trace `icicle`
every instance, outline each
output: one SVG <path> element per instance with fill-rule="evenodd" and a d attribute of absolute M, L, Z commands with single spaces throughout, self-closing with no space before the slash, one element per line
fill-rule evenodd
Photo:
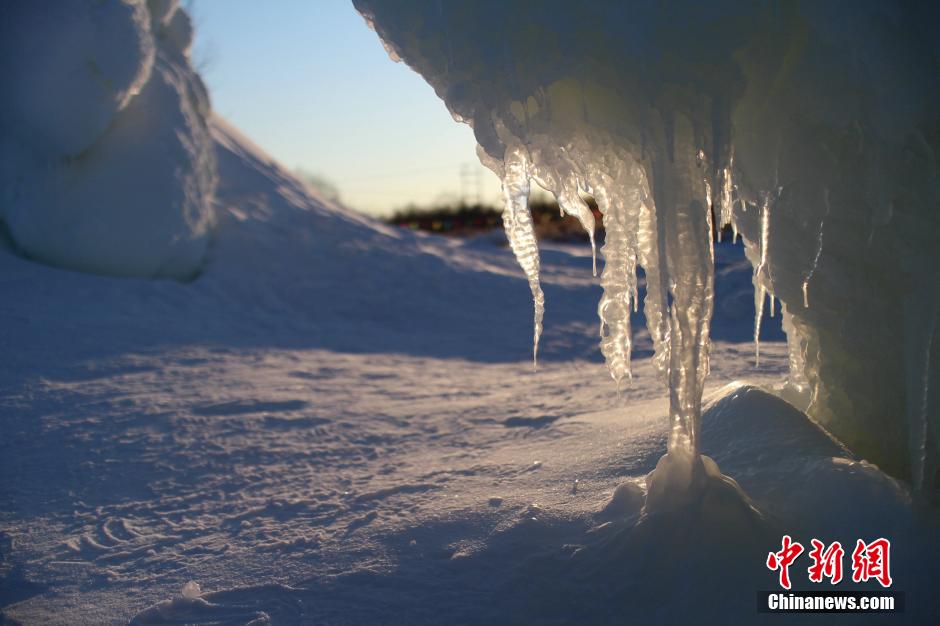
<path fill-rule="evenodd" d="M 759 337 L 765 297 L 765 291 L 762 286 L 755 290 L 755 318 L 753 339 L 755 351 L 755 365 L 760 366 L 760 342 Z"/>
<path fill-rule="evenodd" d="M 732 150 L 728 166 L 723 169 L 721 174 L 721 192 L 720 197 L 721 207 L 718 226 L 719 238 L 722 228 L 726 225 L 733 222 L 733 173 L 734 155 Z"/>
<path fill-rule="evenodd" d="M 760 261 L 758 266 L 755 270 L 753 280 L 755 288 L 755 320 L 754 329 L 755 365 L 759 367 L 760 344 L 759 337 L 765 299 L 767 292 L 765 285 L 765 274 L 768 270 L 768 248 L 770 233 L 769 223 L 770 205 L 770 194 L 765 192 L 762 196 L 761 206 Z M 774 305 L 771 300 L 771 308 Z"/>
<path fill-rule="evenodd" d="M 539 185 L 553 193 L 558 203 L 561 216 L 568 215 L 574 216 L 588 234 L 592 251 L 592 275 L 597 277 L 597 255 L 595 235 L 596 223 L 593 212 L 579 194 L 579 182 L 570 159 L 554 157 L 549 154 L 544 154 L 535 147 L 533 151 L 534 162 L 530 164 L 530 175 Z"/>
<path fill-rule="evenodd" d="M 597 277 L 597 254 L 595 238 L 595 232 L 596 224 L 593 212 L 584 200 L 579 196 L 577 181 L 573 180 L 564 184 L 560 194 L 555 195 L 561 209 L 565 212 L 576 217 L 584 229 L 588 234 L 592 251 L 592 275 Z"/>
<path fill-rule="evenodd" d="M 528 159 L 523 148 L 508 148 L 505 155 L 503 185 L 504 207 L 503 216 L 504 226 L 511 248 L 527 279 L 533 296 L 534 309 L 533 366 L 537 367 L 538 345 L 541 333 L 544 310 L 544 295 L 539 283 L 540 261 L 531 213 L 528 204 L 530 188 Z"/>
<path fill-rule="evenodd" d="M 592 231 L 589 236 L 592 252 L 592 276 L 596 278 L 597 276 L 597 254 L 594 231 Z"/>
<path fill-rule="evenodd" d="M 703 178 L 703 182 L 705 191 L 705 206 L 709 208 L 709 214 L 711 214 L 713 206 L 713 197 L 711 184 L 707 176 Z M 699 150 L 698 158 L 700 167 L 705 167 L 707 164 L 703 150 Z M 721 240 L 721 235 L 720 228 L 717 228 L 713 231 L 716 232 L 717 238 L 720 243 Z M 709 224 L 713 221 L 709 218 Z M 711 228 L 714 228 L 713 223 Z"/>
<path fill-rule="evenodd" d="M 820 222 L 820 226 L 817 238 L 817 243 L 816 250 L 811 267 L 802 284 L 803 302 L 805 308 L 809 309 L 808 289 L 810 281 L 816 272 L 821 255 L 823 243 L 823 236 L 825 220 L 828 216 L 830 207 L 829 200 L 829 190 L 826 188 L 823 195 L 826 212 Z"/>
<path fill-rule="evenodd" d="M 658 235 L 658 219 L 648 193 L 648 184 L 644 173 L 637 163 L 630 163 L 629 172 L 636 195 L 634 199 L 638 206 L 637 231 L 637 242 L 638 262 L 644 269 L 646 276 L 646 295 L 644 301 L 644 314 L 655 351 L 653 360 L 656 370 L 665 384 L 669 384 L 669 365 L 671 358 L 671 332 L 668 306 L 667 283 L 662 266 Z"/>
<path fill-rule="evenodd" d="M 769 318 L 773 318 L 775 314 L 775 297 L 773 293 L 769 293 Z"/>
<path fill-rule="evenodd" d="M 788 385 L 802 392 L 806 384 L 805 371 L 805 360 L 803 353 L 806 342 L 800 335 L 793 321 L 793 317 L 789 312 L 786 304 L 782 302 L 781 306 L 782 328 L 787 337 L 788 359 Z"/>
<path fill-rule="evenodd" d="M 619 202 L 615 204 L 609 196 L 604 181 L 593 186 L 594 193 L 605 222 L 605 241 L 601 251 L 605 261 L 601 281 L 604 292 L 598 306 L 600 324 L 601 350 L 605 357 L 611 377 L 615 380 L 619 389 L 624 378 L 632 378 L 631 358 L 632 344 L 630 314 L 635 282 L 635 248 L 630 248 L 635 234 L 628 231 L 625 223 L 626 216 Z"/>
<path fill-rule="evenodd" d="M 761 246 L 761 256 L 759 268 L 759 272 L 767 271 L 768 249 L 770 233 L 769 219 L 770 217 L 770 200 L 767 196 L 762 204 L 761 225 L 761 234 L 760 238 Z"/>

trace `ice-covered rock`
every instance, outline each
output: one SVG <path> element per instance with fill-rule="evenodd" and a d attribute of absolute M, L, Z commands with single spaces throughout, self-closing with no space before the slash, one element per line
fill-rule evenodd
<path fill-rule="evenodd" d="M 536 340 L 542 320 L 537 251 L 527 241 L 525 193 L 531 178 L 554 193 L 566 211 L 579 191 L 595 195 L 607 226 L 600 343 L 614 380 L 629 378 L 629 311 L 635 302 L 636 266 L 647 272 L 645 310 L 660 372 L 671 389 L 672 450 L 696 452 L 702 388 L 708 369 L 709 326 L 713 295 L 711 230 L 729 222 L 744 238 L 753 267 L 759 309 L 779 298 L 791 348 L 791 397 L 806 398 L 809 414 L 858 453 L 918 485 L 935 486 L 940 455 L 940 414 L 936 392 L 940 369 L 934 336 L 940 311 L 940 248 L 933 243 L 940 233 L 940 182 L 937 72 L 938 46 L 928 25 L 937 23 L 937 9 L 924 3 L 778 2 L 567 3 L 474 1 L 448 3 L 353 1 L 391 52 L 426 78 L 457 119 L 473 125 L 481 161 L 505 180 L 507 229 L 531 284 L 536 306 Z"/>
<path fill-rule="evenodd" d="M 3 197 L 0 214 L 15 247 L 28 257 L 65 268 L 123 276 L 190 278 L 202 268 L 211 234 L 215 165 L 207 124 L 209 105 L 206 90 L 187 58 L 193 32 L 187 15 L 173 2 L 153 2 L 70 0 L 65 2 L 9 3 L 0 8 L 0 71 L 7 95 L 0 109 L 0 187 Z"/>

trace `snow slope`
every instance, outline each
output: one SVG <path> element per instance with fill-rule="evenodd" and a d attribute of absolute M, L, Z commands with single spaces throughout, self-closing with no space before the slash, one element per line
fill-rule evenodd
<path fill-rule="evenodd" d="M 784 530 L 805 539 L 889 536 L 896 544 L 894 577 L 907 596 L 906 622 L 921 623 L 938 609 L 930 582 L 936 579 L 935 511 L 913 504 L 904 487 L 847 452 L 787 404 L 754 388 L 724 388 L 703 418 L 702 449 L 744 488 L 765 515 L 689 533 L 688 517 L 637 520 L 642 482 L 666 448 L 668 402 L 649 358 L 641 358 L 620 403 L 597 351 L 596 286 L 584 248 L 551 248 L 543 254 L 543 284 L 548 296 L 540 371 L 530 370 L 531 303 L 525 280 L 509 251 L 484 240 L 461 242 L 393 230 L 318 197 L 223 121 L 213 120 L 211 129 L 219 171 L 217 232 L 205 271 L 189 283 L 94 276 L 36 264 L 0 249 L 0 614 L 6 622 L 30 624 L 195 623 L 579 623 L 754 621 L 754 589 L 772 589 L 776 579 L 762 564 Z M 753 313 L 748 264 L 739 251 L 721 247 L 710 390 L 744 380 L 769 386 L 785 376 L 788 355 L 782 343 L 769 343 L 756 370 L 749 338 Z M 634 341 L 648 357 L 651 345 L 639 324 Z"/>

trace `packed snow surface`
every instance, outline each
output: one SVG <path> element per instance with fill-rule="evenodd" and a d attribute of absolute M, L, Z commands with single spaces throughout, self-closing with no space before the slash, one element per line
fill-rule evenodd
<path fill-rule="evenodd" d="M 629 376 L 631 311 L 638 265 L 646 272 L 645 319 L 656 349 L 655 364 L 670 389 L 671 449 L 695 453 L 701 397 L 708 369 L 709 323 L 713 305 L 711 227 L 731 224 L 744 238 L 756 288 L 755 344 L 765 302 L 780 301 L 790 345 L 792 398 L 801 398 L 810 415 L 857 452 L 919 487 L 934 490 L 940 477 L 940 357 L 934 336 L 940 313 L 940 215 L 939 42 L 931 26 L 940 20 L 936 4 L 917 2 L 619 2 L 392 1 L 353 0 L 396 60 L 403 60 L 427 79 L 457 119 L 473 125 L 481 161 L 504 179 L 506 228 L 535 298 L 536 342 L 545 305 L 539 286 L 539 261 L 525 202 L 531 180 L 553 192 L 566 213 L 583 215 L 579 191 L 595 195 L 607 228 L 600 307 L 601 345 L 611 374 L 618 383 Z"/>

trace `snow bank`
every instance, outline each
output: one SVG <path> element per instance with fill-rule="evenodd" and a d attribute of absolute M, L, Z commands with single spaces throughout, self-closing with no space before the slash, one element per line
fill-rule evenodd
<path fill-rule="evenodd" d="M 210 239 L 215 172 L 214 159 L 206 121 L 209 109 L 207 91 L 187 60 L 192 34 L 188 16 L 173 2 L 151 2 L 73 0 L 55 3 L 14 3 L 0 8 L 0 70 L 6 94 L 0 113 L 0 186 L 4 200 L 0 215 L 17 249 L 30 258 L 66 268 L 122 276 L 190 278 L 201 269 Z"/>
<path fill-rule="evenodd" d="M 579 190 L 594 194 L 608 224 L 600 309 L 602 350 L 617 383 L 630 376 L 630 309 L 636 305 L 636 266 L 644 267 L 648 281 L 645 311 L 661 374 L 671 389 L 672 450 L 696 450 L 702 388 L 708 369 L 709 328 L 713 295 L 711 225 L 730 223 L 744 236 L 754 270 L 759 320 L 767 294 L 782 301 L 791 350 L 791 396 L 805 398 L 809 414 L 856 451 L 917 485 L 934 484 L 940 456 L 940 412 L 937 408 L 938 362 L 934 334 L 940 312 L 937 202 L 939 198 L 936 64 L 939 49 L 927 26 L 937 22 L 937 9 L 916 3 L 674 3 L 504 3 L 493 0 L 455 3 L 353 1 L 384 41 L 393 59 L 402 59 L 427 79 L 457 119 L 473 125 L 481 161 L 504 179 L 507 233 L 530 283 L 536 306 L 536 342 L 544 304 L 539 285 L 539 262 L 526 206 L 530 179 L 553 192 L 565 212 L 582 215 Z"/>

